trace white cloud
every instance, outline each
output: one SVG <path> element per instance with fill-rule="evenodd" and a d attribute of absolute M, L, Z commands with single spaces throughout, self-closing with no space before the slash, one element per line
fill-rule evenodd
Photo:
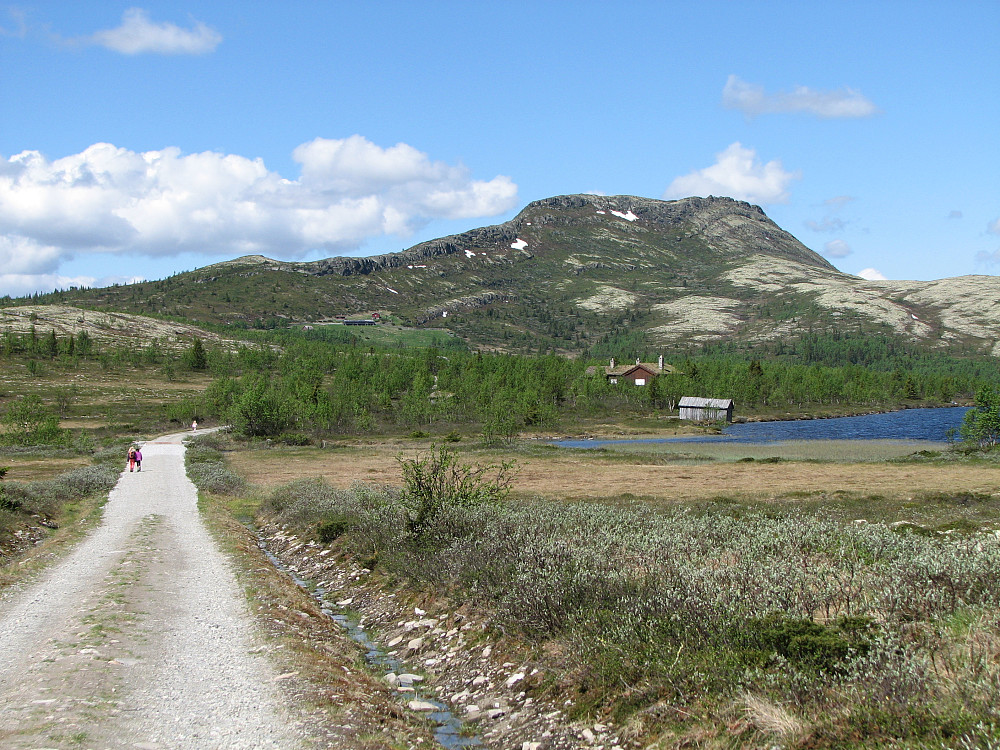
<path fill-rule="evenodd" d="M 976 253 L 975 259 L 977 263 L 992 266 L 1000 264 L 1000 248 L 990 253 L 983 251 Z"/>
<path fill-rule="evenodd" d="M 670 199 L 692 196 L 720 195 L 755 203 L 785 203 L 788 199 L 787 187 L 792 181 L 801 177 L 799 173 L 785 171 L 778 159 L 761 164 L 755 150 L 743 147 L 738 141 L 716 155 L 716 163 L 708 167 L 674 179 L 665 192 L 663 198 Z"/>
<path fill-rule="evenodd" d="M 820 221 L 809 220 L 804 223 L 811 230 L 822 233 L 830 233 L 843 231 L 848 223 L 838 217 L 830 216 L 826 216 Z"/>
<path fill-rule="evenodd" d="M 132 55 L 144 53 L 173 54 L 202 54 L 214 51 L 222 39 L 221 35 L 213 29 L 201 22 L 195 22 L 193 28 L 185 29 L 171 23 L 165 22 L 156 23 L 150 20 L 147 11 L 140 8 L 130 8 L 124 12 L 121 25 L 115 28 L 96 32 L 87 41 L 124 54 Z"/>
<path fill-rule="evenodd" d="M 1000 217 L 987 225 L 987 231 L 992 234 L 1000 235 Z"/>
<path fill-rule="evenodd" d="M 851 196 L 842 195 L 823 200 L 823 204 L 828 210 L 827 214 L 821 221 L 809 220 L 804 223 L 811 230 L 822 233 L 833 233 L 842 231 L 847 227 L 850 222 L 842 219 L 835 215 L 845 206 L 856 199 Z"/>
<path fill-rule="evenodd" d="M 867 280 L 888 280 L 881 272 L 874 268 L 867 268 L 857 273 L 858 276 Z"/>
<path fill-rule="evenodd" d="M 836 239 L 829 242 L 825 243 L 824 248 L 823 255 L 833 258 L 843 258 L 848 256 L 853 252 L 847 242 L 840 239 Z"/>
<path fill-rule="evenodd" d="M 268 170 L 261 159 L 211 152 L 184 155 L 176 148 L 139 153 L 105 143 L 94 144 L 83 152 L 51 161 L 36 151 L 23 152 L 0 162 L 0 265 L 10 274 L 51 274 L 74 253 L 97 252 L 150 256 L 170 256 L 185 252 L 233 256 L 256 253 L 280 257 L 300 257 L 311 250 L 342 252 L 354 250 L 370 238 L 391 234 L 405 236 L 432 220 L 495 215 L 515 207 L 518 187 L 505 175 L 487 181 L 473 180 L 467 168 L 438 162 L 404 143 L 384 150 L 358 135 L 341 141 L 318 139 L 295 149 L 295 158 L 303 165 L 301 178 L 293 181 Z"/>
<path fill-rule="evenodd" d="M 804 86 L 798 86 L 789 92 L 766 93 L 762 85 L 747 83 L 735 75 L 730 75 L 723 89 L 722 102 L 726 108 L 739 110 L 750 116 L 773 113 L 806 113 L 825 119 L 870 117 L 878 112 L 877 106 L 859 92 L 849 88 L 830 91 L 815 90 Z"/>

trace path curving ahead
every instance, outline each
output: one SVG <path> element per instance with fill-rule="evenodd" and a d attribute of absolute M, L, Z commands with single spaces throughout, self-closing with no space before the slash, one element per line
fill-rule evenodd
<path fill-rule="evenodd" d="M 231 569 L 198 516 L 196 489 L 185 475 L 183 432 L 145 443 L 142 472 L 124 472 L 110 495 L 100 526 L 37 582 L 0 595 L 0 748 L 126 748 L 183 750 L 190 748 L 298 748 L 303 741 L 283 709 L 273 669 L 255 646 L 250 616 Z"/>

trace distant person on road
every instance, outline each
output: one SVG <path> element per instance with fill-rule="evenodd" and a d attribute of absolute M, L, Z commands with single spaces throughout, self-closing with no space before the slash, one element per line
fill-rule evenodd
<path fill-rule="evenodd" d="M 136 466 L 136 470 L 141 472 L 142 453 L 140 449 L 136 447 L 134 455 Z"/>
<path fill-rule="evenodd" d="M 195 421 L 192 421 L 191 428 L 192 432 L 197 430 L 197 420 L 193 420 Z"/>
<path fill-rule="evenodd" d="M 130 446 L 128 450 L 127 455 L 129 470 L 131 472 L 134 470 L 136 461 L 136 449 L 134 446 Z"/>

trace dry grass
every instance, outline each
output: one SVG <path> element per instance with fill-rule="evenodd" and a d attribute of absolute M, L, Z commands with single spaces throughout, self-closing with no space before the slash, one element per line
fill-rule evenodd
<path fill-rule="evenodd" d="M 689 465 L 672 463 L 662 464 L 618 456 L 566 451 L 550 457 L 516 457 L 521 469 L 513 485 L 515 492 L 557 499 L 591 499 L 631 495 L 666 501 L 704 500 L 722 496 L 754 499 L 836 492 L 904 498 L 919 492 L 995 494 L 1000 491 L 1000 468 L 979 465 L 785 462 L 770 464 L 759 463 L 711 462 Z M 299 478 L 322 477 L 335 486 L 345 488 L 358 481 L 401 486 L 401 470 L 396 456 L 413 457 L 418 451 L 417 447 L 397 445 L 369 445 L 332 451 L 317 449 L 276 449 L 239 452 L 229 455 L 232 468 L 253 483 L 270 488 Z M 469 462 L 481 463 L 509 459 L 510 454 L 477 453 Z"/>
<path fill-rule="evenodd" d="M 10 468 L 4 480 L 24 482 L 50 479 L 79 467 L 91 464 L 89 457 L 67 457 L 55 458 L 40 456 L 0 456 L 0 465 Z"/>
<path fill-rule="evenodd" d="M 788 739 L 802 734 L 805 728 L 804 723 L 785 708 L 769 701 L 760 696 L 747 692 L 743 697 L 743 715 L 752 728 L 760 732 L 782 739 Z"/>

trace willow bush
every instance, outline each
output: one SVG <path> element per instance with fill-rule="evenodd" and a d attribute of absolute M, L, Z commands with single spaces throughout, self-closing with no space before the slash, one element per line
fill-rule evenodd
<path fill-rule="evenodd" d="M 410 506 L 398 491 L 359 485 L 345 492 L 311 479 L 277 490 L 269 507 L 281 520 L 306 529 L 336 518 L 336 537 L 344 549 L 376 558 L 389 571 L 450 592 L 463 591 L 494 611 L 496 625 L 533 639 L 562 641 L 580 681 L 581 705 L 596 713 L 650 717 L 650 706 L 675 705 L 685 715 L 722 715 L 740 695 L 761 694 L 779 704 L 796 706 L 812 728 L 812 736 L 844 739 L 864 732 L 870 742 L 923 741 L 975 735 L 975 726 L 997 726 L 1000 665 L 994 657 L 1000 642 L 1000 543 L 994 535 L 917 534 L 877 524 L 848 524 L 818 515 L 726 515 L 675 510 L 664 513 L 591 504 L 510 501 L 471 505 L 452 504 L 425 519 L 422 534 L 433 543 L 410 545 Z"/>

